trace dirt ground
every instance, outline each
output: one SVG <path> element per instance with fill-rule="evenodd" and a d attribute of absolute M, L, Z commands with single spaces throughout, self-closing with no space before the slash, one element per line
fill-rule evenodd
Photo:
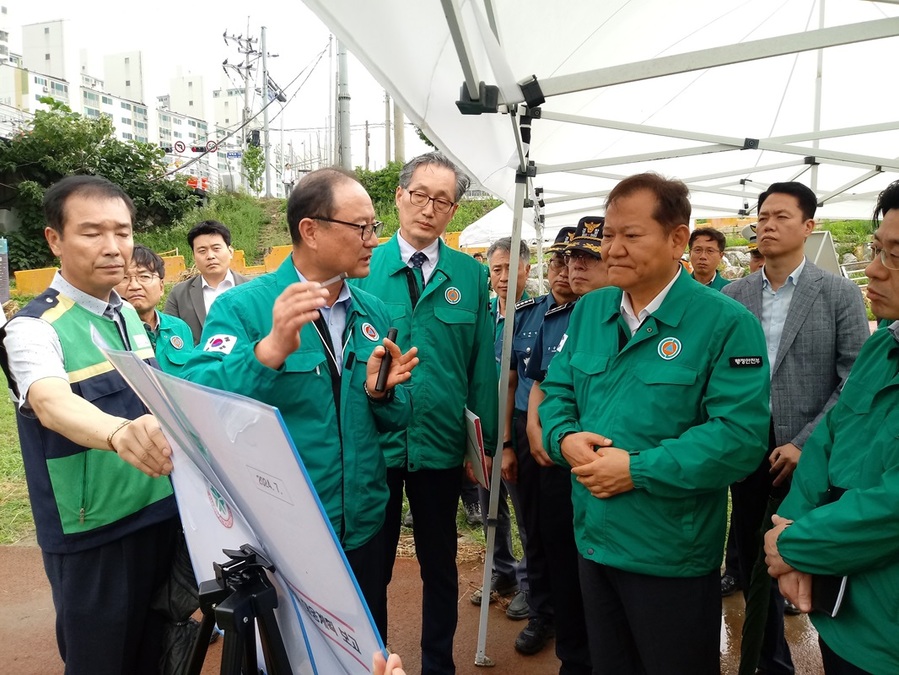
<path fill-rule="evenodd" d="M 59 675 L 64 671 L 55 644 L 53 606 L 39 551 L 36 546 L 2 546 L 0 550 L 0 663 L 4 663 L 3 672 L 25 675 Z M 455 659 L 459 675 L 486 673 L 493 675 L 551 675 L 558 672 L 558 664 L 551 645 L 537 655 L 526 657 L 514 652 L 514 639 L 527 622 L 509 620 L 500 605 L 491 605 L 486 655 L 495 662 L 495 667 L 488 669 L 474 667 L 477 639 L 479 609 L 470 603 L 468 596 L 480 583 L 483 565 L 475 558 L 469 560 L 462 558 L 459 564 L 460 579 L 459 624 L 455 641 Z M 421 584 L 415 558 L 400 558 L 397 562 L 389 594 L 390 633 L 388 643 L 391 649 L 402 654 L 408 674 L 421 672 L 418 651 Z M 786 617 L 787 633 L 798 675 L 821 675 L 822 671 L 814 632 L 806 616 Z M 739 628 L 742 621 L 742 599 L 738 594 L 725 599 L 722 626 L 722 674 L 736 673 L 739 651 Z M 221 645 L 220 641 L 210 647 L 203 673 L 209 675 L 219 672 Z"/>

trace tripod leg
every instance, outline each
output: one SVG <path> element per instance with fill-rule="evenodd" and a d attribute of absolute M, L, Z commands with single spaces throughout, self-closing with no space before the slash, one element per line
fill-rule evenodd
<path fill-rule="evenodd" d="M 256 594 L 256 619 L 258 624 L 265 662 L 269 675 L 288 675 L 292 673 L 287 653 L 280 630 L 274 614 L 274 609 L 277 605 L 277 594 L 274 588 L 268 587 L 263 591 Z"/>
<path fill-rule="evenodd" d="M 191 657 L 185 675 L 200 675 L 208 650 L 209 641 L 215 622 L 215 606 L 231 592 L 224 591 L 215 580 L 201 582 L 199 590 L 200 606 L 203 616 L 197 636 L 191 650 Z"/>

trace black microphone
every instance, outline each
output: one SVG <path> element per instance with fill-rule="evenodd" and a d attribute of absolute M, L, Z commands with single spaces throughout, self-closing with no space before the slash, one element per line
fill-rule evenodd
<path fill-rule="evenodd" d="M 386 353 L 383 357 L 378 374 L 378 376 L 375 387 L 375 391 L 380 393 L 384 391 L 386 387 L 386 382 L 392 362 L 392 357 L 391 353 L 388 349 Z M 392 327 L 388 329 L 387 339 L 395 343 L 396 341 L 398 332 L 396 328 Z"/>

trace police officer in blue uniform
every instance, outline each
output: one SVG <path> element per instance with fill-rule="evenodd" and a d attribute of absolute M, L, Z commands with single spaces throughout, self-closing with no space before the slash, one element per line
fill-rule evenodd
<path fill-rule="evenodd" d="M 554 301 L 547 305 L 528 362 L 525 375 L 529 381 L 528 423 L 529 446 L 538 477 L 538 517 L 535 529 L 544 550 L 553 552 L 546 559 L 546 570 L 551 590 L 551 600 L 555 613 L 556 639 L 556 653 L 562 664 L 560 672 L 566 675 L 589 675 L 592 671 L 577 570 L 577 551 L 574 538 L 570 471 L 553 464 L 543 449 L 537 408 L 543 397 L 539 386 L 553 357 L 559 348 L 578 296 L 607 284 L 605 265 L 601 258 L 602 217 L 584 217 L 575 228 L 563 228 L 550 248 L 549 277 Z"/>

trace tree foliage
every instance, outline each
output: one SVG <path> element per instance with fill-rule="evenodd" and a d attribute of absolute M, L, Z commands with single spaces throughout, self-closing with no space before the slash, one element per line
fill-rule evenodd
<path fill-rule="evenodd" d="M 249 144 L 243 152 L 242 156 L 243 168 L 247 181 L 248 186 L 252 192 L 258 194 L 262 189 L 262 181 L 265 168 L 264 151 L 260 146 Z"/>
<path fill-rule="evenodd" d="M 10 241 L 9 259 L 13 270 L 52 265 L 53 258 L 43 238 L 44 223 L 41 205 L 44 193 L 49 186 L 67 175 L 79 174 L 100 175 L 119 185 L 133 200 L 136 208 L 135 231 L 145 231 L 174 224 L 196 204 L 195 199 L 184 180 L 165 178 L 164 152 L 154 145 L 130 141 L 126 143 L 115 138 L 112 121 L 106 115 L 96 119 L 83 117 L 51 98 L 42 98 L 51 108 L 46 111 L 38 111 L 29 126 L 0 147 L 0 208 L 17 210 L 21 223 L 20 229 L 7 235 Z"/>
<path fill-rule="evenodd" d="M 385 168 L 375 171 L 370 171 L 357 167 L 355 172 L 358 178 L 370 196 L 376 208 L 393 204 L 396 189 L 399 184 L 399 177 L 403 164 L 395 161 L 388 163 Z"/>

